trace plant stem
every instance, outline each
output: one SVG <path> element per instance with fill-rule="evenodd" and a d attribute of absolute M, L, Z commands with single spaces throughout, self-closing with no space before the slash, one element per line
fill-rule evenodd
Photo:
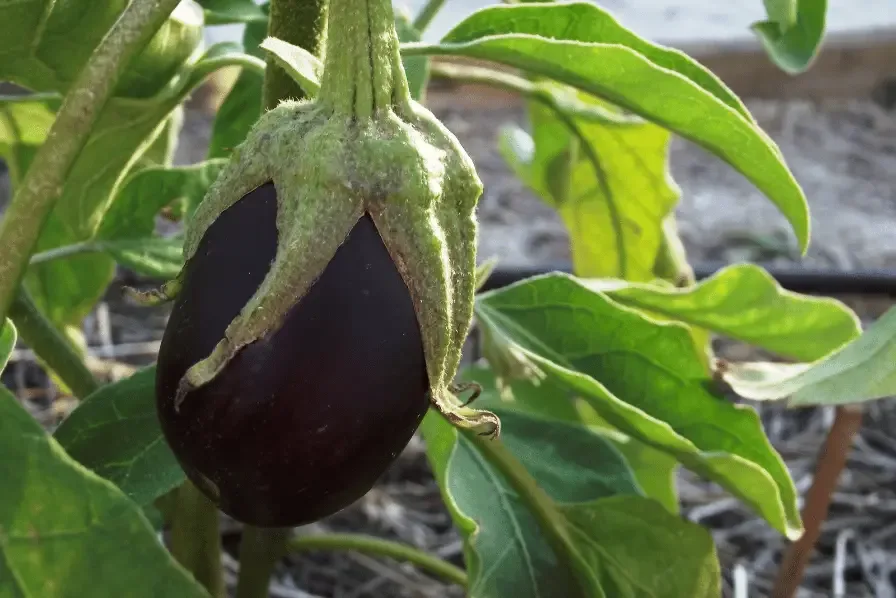
<path fill-rule="evenodd" d="M 111 95 L 120 76 L 132 59 L 146 44 L 163 24 L 180 0 L 142 0 L 129 3 L 110 31 L 95 50 L 65 97 L 45 141 L 37 152 L 27 173 L 15 193 L 0 227 L 0 310 L 0 322 L 6 316 L 46 218 L 61 194 L 66 177 L 88 139 L 100 112 Z"/>
<path fill-rule="evenodd" d="M 677 230 L 677 224 L 674 214 L 669 214 L 663 224 L 663 234 L 654 269 L 656 275 L 672 283 L 679 288 L 683 288 L 694 285 L 696 281 L 694 270 L 687 260 L 683 244 Z"/>
<path fill-rule="evenodd" d="M 217 509 L 188 479 L 178 490 L 175 507 L 172 518 L 170 550 L 175 559 L 195 577 L 198 582 L 202 584 L 213 598 L 222 598 L 226 596 L 223 574 L 219 528 L 219 518 Z"/>
<path fill-rule="evenodd" d="M 604 593 L 592 575 L 591 569 L 569 535 L 566 521 L 556 508 L 552 500 L 536 482 L 524 467 L 503 444 L 499 439 L 489 439 L 468 431 L 459 431 L 469 440 L 474 443 L 493 466 L 500 471 L 506 480 L 533 514 L 541 531 L 561 562 L 570 563 L 571 572 L 575 577 L 581 596 L 606 598 Z"/>
<path fill-rule="evenodd" d="M 327 24 L 327 0 L 271 0 L 268 35 L 302 48 L 319 58 L 323 56 Z M 276 63 L 272 57 L 268 55 L 264 84 L 264 108 L 269 110 L 277 106 L 280 101 L 291 98 L 300 99 L 306 97 L 298 84 Z"/>
<path fill-rule="evenodd" d="M 243 527 L 239 556 L 240 564 L 238 582 L 236 592 L 236 598 L 267 598 L 270 579 L 276 564 L 286 553 L 287 542 L 292 532 L 292 528 L 262 528 L 247 525 Z"/>
<path fill-rule="evenodd" d="M 87 253 L 98 253 L 103 251 L 102 247 L 97 243 L 93 241 L 83 241 L 50 249 L 45 251 L 33 254 L 30 258 L 29 265 L 35 265 L 48 262 L 59 259 L 70 257 Z"/>
<path fill-rule="evenodd" d="M 82 356 L 71 343 L 39 310 L 25 289 L 21 288 L 16 292 L 9 310 L 9 315 L 26 345 L 54 371 L 75 396 L 82 399 L 98 389 L 100 385 L 86 365 Z"/>
<path fill-rule="evenodd" d="M 390 558 L 410 563 L 425 571 L 466 588 L 468 579 L 466 573 L 459 568 L 443 560 L 411 546 L 404 544 L 361 534 L 323 534 L 291 538 L 287 548 L 291 552 L 304 552 L 318 550 L 350 550 L 371 555 Z"/>
<path fill-rule="evenodd" d="M 840 475 L 846 464 L 853 440 L 861 426 L 862 416 L 861 406 L 853 405 L 837 406 L 834 422 L 820 451 L 813 482 L 807 494 L 802 514 L 805 530 L 801 538 L 789 546 L 784 556 L 771 594 L 772 598 L 790 598 L 795 595 L 802 581 L 805 569 L 809 561 L 821 532 L 821 528 L 827 517 L 833 492 L 836 488 Z"/>
<path fill-rule="evenodd" d="M 428 0 L 427 4 L 426 4 L 413 22 L 413 26 L 417 31 L 422 33 L 431 23 L 434 18 L 442 8 L 446 0 Z"/>

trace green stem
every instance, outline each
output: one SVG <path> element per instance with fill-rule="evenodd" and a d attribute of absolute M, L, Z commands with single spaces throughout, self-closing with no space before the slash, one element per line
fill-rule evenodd
<path fill-rule="evenodd" d="M 422 33 L 431 23 L 434 18 L 442 8 L 446 0 L 429 0 L 423 8 L 414 21 L 413 26 L 417 31 Z"/>
<path fill-rule="evenodd" d="M 671 282 L 680 288 L 691 286 L 696 282 L 695 272 L 687 260 L 685 250 L 677 230 L 677 224 L 674 214 L 670 214 L 663 224 L 663 234 L 654 269 L 657 276 Z"/>
<path fill-rule="evenodd" d="M 327 37 L 329 45 L 335 49 L 326 55 L 318 102 L 328 106 L 337 114 L 359 121 L 366 121 L 386 109 L 393 109 L 400 115 L 409 117 L 412 113 L 410 92 L 401 59 L 392 3 L 388 0 L 331 0 Z"/>
<path fill-rule="evenodd" d="M 84 241 L 51 249 L 41 252 L 33 254 L 29 261 L 29 265 L 35 265 L 73 256 L 88 253 L 96 253 L 103 252 L 102 246 L 92 241 Z"/>
<path fill-rule="evenodd" d="M 45 141 L 36 154 L 26 175 L 17 189 L 0 227 L 0 310 L 0 322 L 6 316 L 46 218 L 60 195 L 67 176 L 88 139 L 101 110 L 111 96 L 120 76 L 133 58 L 147 43 L 163 24 L 180 0 L 142 0 L 129 3 L 111 30 L 95 50 L 65 97 Z"/>
<path fill-rule="evenodd" d="M 468 580 L 467 574 L 457 567 L 441 559 L 408 545 L 374 537 L 358 534 L 325 534 L 296 537 L 288 541 L 289 552 L 304 552 L 318 550 L 351 550 L 371 555 L 390 558 L 410 563 L 425 571 L 466 588 Z"/>
<path fill-rule="evenodd" d="M 82 399 L 99 388 L 99 384 L 85 364 L 82 356 L 71 343 L 39 310 L 28 293 L 22 288 L 17 291 L 9 311 L 9 315 L 26 345 L 56 374 L 75 396 Z"/>
<path fill-rule="evenodd" d="M 268 35 L 302 48 L 317 57 L 322 57 L 326 38 L 327 16 L 327 0 L 271 0 Z M 291 98 L 296 99 L 304 98 L 305 94 L 292 77 L 277 64 L 272 57 L 268 55 L 264 86 L 264 105 L 267 110 L 274 108 L 283 100 Z"/>
<path fill-rule="evenodd" d="M 500 472 L 526 505 L 535 518 L 541 531 L 562 563 L 568 563 L 579 589 L 579 595 L 594 598 L 606 598 L 605 594 L 594 578 L 590 567 L 569 535 L 566 521 L 551 499 L 531 476 L 525 468 L 503 444 L 500 440 L 487 438 L 467 431 L 461 431 L 469 441 L 474 443 L 490 463 Z"/>
<path fill-rule="evenodd" d="M 239 556 L 240 562 L 238 582 L 236 592 L 236 598 L 266 598 L 269 594 L 270 579 L 276 564 L 283 557 L 287 550 L 287 542 L 292 532 L 292 528 L 261 528 L 248 525 L 243 527 Z"/>
<path fill-rule="evenodd" d="M 224 584 L 219 527 L 219 518 L 217 508 L 188 480 L 178 490 L 175 507 L 172 518 L 170 550 L 175 559 L 195 577 L 198 582 L 202 584 L 213 598 L 224 598 L 226 593 Z"/>

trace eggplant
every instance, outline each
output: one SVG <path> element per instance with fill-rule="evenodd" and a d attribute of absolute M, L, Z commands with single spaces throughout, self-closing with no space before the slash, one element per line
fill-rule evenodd
<path fill-rule="evenodd" d="M 193 391 L 176 412 L 175 397 L 179 382 L 189 367 L 210 353 L 263 280 L 277 252 L 276 188 L 266 182 L 220 214 L 207 231 L 187 267 L 161 345 L 157 367 L 158 411 L 164 435 L 188 477 L 226 513 L 238 520 L 258 526 L 297 526 L 331 515 L 362 497 L 402 451 L 427 411 L 429 387 L 421 335 L 410 295 L 369 215 L 362 216 L 309 291 L 293 305 L 279 329 L 241 349 L 213 381 Z"/>

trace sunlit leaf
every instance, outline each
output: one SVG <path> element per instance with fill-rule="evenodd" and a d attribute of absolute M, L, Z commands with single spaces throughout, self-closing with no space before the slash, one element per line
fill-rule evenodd
<path fill-rule="evenodd" d="M 462 42 L 444 42 L 437 44 L 404 44 L 403 55 L 451 55 L 497 62 L 580 89 L 637 114 L 698 144 L 727 162 L 744 175 L 775 204 L 790 222 L 801 248 L 807 249 L 809 234 L 808 206 L 802 190 L 789 170 L 778 147 L 756 124 L 730 105 L 687 77 L 655 63 L 648 57 L 630 48 L 614 43 L 589 43 L 515 33 L 481 37 Z M 536 7 L 547 11 L 549 5 L 540 5 Z"/>
<path fill-rule="evenodd" d="M 783 289 L 772 276 L 756 265 L 743 264 L 723 268 L 711 277 L 692 287 L 680 289 L 649 284 L 635 284 L 619 280 L 597 280 L 584 282 L 590 288 L 603 291 L 617 302 L 654 314 L 680 321 L 753 344 L 786 357 L 809 361 L 821 358 L 858 336 L 861 329 L 857 316 L 842 302 L 830 298 L 802 295 Z"/>
<path fill-rule="evenodd" d="M 736 392 L 746 398 L 757 400 L 776 400 L 788 398 L 790 406 L 835 405 L 863 402 L 896 395 L 896 308 L 891 308 L 859 337 L 824 359 L 811 364 L 749 363 L 729 365 L 723 376 Z"/>
<path fill-rule="evenodd" d="M 759 38 L 768 54 L 778 67 L 791 74 L 798 74 L 808 69 L 813 62 L 820 48 L 824 34 L 826 22 L 827 0 L 766 0 L 766 9 L 770 19 L 753 24 L 752 29 Z"/>

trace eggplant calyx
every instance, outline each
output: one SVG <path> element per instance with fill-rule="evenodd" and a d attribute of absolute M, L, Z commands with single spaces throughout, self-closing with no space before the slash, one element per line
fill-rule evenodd
<path fill-rule="evenodd" d="M 129 286 L 123 287 L 123 292 L 127 296 L 140 305 L 148 307 L 162 304 L 174 300 L 181 291 L 183 284 L 183 268 L 177 276 L 158 287 L 145 291 L 141 291 Z"/>
<path fill-rule="evenodd" d="M 474 409 L 466 406 L 470 401 L 464 404 L 455 403 L 454 396 L 448 388 L 442 393 L 438 392 L 431 394 L 431 404 L 449 423 L 458 428 L 472 431 L 479 435 L 495 439 L 500 435 L 501 423 L 497 415 L 489 411 Z"/>

